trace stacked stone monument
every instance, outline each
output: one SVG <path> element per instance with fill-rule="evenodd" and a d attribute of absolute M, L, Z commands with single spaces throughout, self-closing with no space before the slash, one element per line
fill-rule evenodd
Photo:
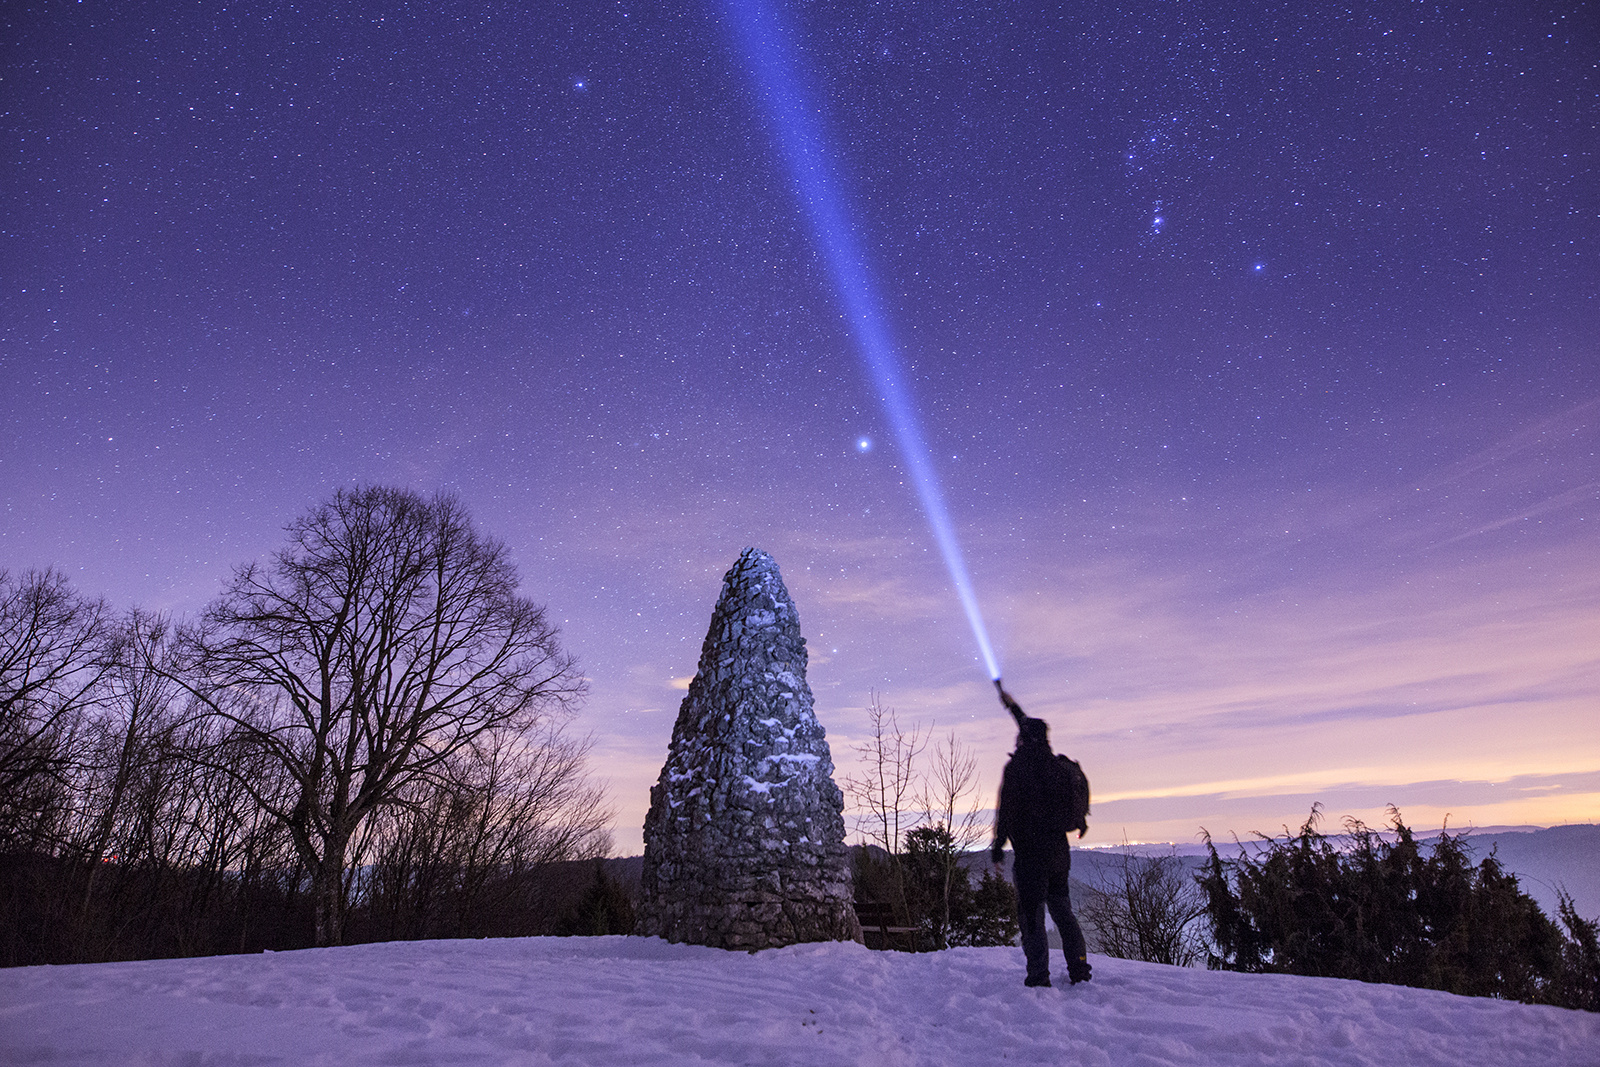
<path fill-rule="evenodd" d="M 697 672 L 682 703 L 644 827 L 645 848 L 637 932 L 679 942 L 749 950 L 809 941 L 849 939 L 860 935 L 853 908 L 850 862 L 843 842 L 842 793 L 833 781 L 830 751 L 806 679 L 807 654 L 795 608 L 771 556 L 748 547 L 726 575 L 702 650 Z"/>

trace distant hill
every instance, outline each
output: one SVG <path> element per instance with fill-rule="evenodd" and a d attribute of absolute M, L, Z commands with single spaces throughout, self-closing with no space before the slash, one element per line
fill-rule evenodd
<path fill-rule="evenodd" d="M 1581 916 L 1600 919 L 1600 824 L 1574 824 L 1533 831 L 1473 832 L 1466 838 L 1479 860 L 1493 851 L 1505 869 L 1517 874 L 1521 887 L 1553 917 L 1556 911 L 1558 887 L 1565 887 Z"/>

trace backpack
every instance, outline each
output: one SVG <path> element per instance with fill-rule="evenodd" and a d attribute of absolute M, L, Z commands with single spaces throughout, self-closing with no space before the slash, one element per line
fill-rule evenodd
<path fill-rule="evenodd" d="M 1090 809 L 1090 789 L 1088 780 L 1079 763 L 1064 755 L 1057 754 L 1046 764 L 1045 781 L 1047 808 L 1052 814 L 1051 832 L 1067 833 L 1076 830 L 1081 838 L 1087 830 L 1086 817 Z"/>

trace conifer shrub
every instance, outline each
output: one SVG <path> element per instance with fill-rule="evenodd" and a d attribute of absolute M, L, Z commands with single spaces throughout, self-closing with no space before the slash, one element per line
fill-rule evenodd
<path fill-rule="evenodd" d="M 935 951 L 953 947 L 1015 945 L 1018 934 L 1015 890 L 1009 881 L 986 868 L 975 885 L 950 832 L 941 824 L 917 828 L 906 835 L 906 851 L 896 857 L 874 846 L 857 846 L 854 851 L 855 897 L 859 912 L 892 915 L 891 926 L 912 929 L 916 933 L 889 938 L 885 947 L 917 951 Z"/>
<path fill-rule="evenodd" d="M 556 932 L 562 936 L 605 936 L 631 933 L 635 923 L 635 902 L 626 885 L 607 874 L 605 860 L 598 859 L 593 862 L 593 879 L 558 924 Z"/>
<path fill-rule="evenodd" d="M 970 907 L 961 921 L 952 932 L 951 943 L 958 946 L 1007 946 L 1016 944 L 1020 935 L 1017 912 L 1015 887 L 992 868 L 986 868 L 972 892 Z"/>
<path fill-rule="evenodd" d="M 1436 989 L 1455 993 L 1596 1010 L 1600 973 L 1595 924 L 1579 917 L 1563 897 L 1564 934 L 1491 854 L 1474 865 L 1465 834 L 1442 834 L 1428 852 L 1391 807 L 1390 836 L 1348 819 L 1342 847 L 1319 831 L 1320 809 L 1315 807 L 1297 834 L 1271 839 L 1231 860 L 1222 860 L 1208 835 L 1209 859 L 1197 880 L 1204 893 L 1213 942 L 1207 963 L 1214 969 L 1324 976 Z"/>
<path fill-rule="evenodd" d="M 1566 940 L 1562 950 L 1562 962 L 1550 1002 L 1573 1008 L 1600 1012 L 1600 923 L 1579 916 L 1569 895 L 1564 890 L 1560 894 L 1558 913 L 1566 932 Z"/>

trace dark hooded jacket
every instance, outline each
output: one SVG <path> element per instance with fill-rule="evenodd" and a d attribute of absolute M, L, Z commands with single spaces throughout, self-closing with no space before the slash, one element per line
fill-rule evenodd
<path fill-rule="evenodd" d="M 1009 840 L 1020 854 L 1040 855 L 1068 845 L 1064 813 L 1048 796 L 1047 787 L 1049 766 L 1056 758 L 1050 746 L 1042 721 L 1030 718 L 1023 721 L 1017 748 L 1008 762 L 1003 773 L 991 856 L 998 860 Z"/>

